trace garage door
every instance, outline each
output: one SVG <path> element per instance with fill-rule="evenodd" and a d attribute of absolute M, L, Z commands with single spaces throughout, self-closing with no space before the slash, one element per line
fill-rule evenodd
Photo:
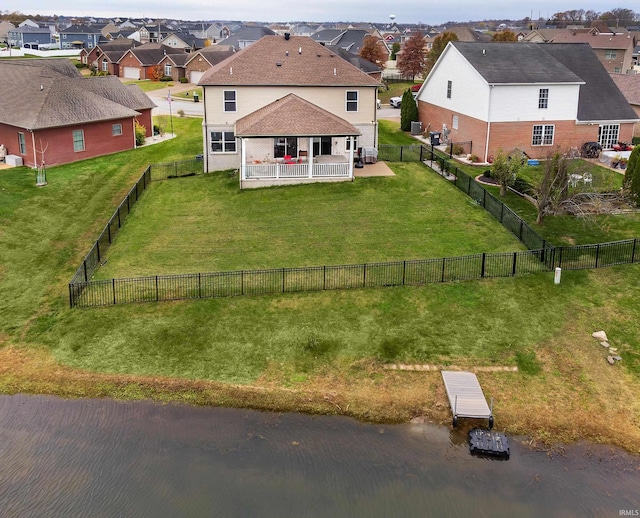
<path fill-rule="evenodd" d="M 197 84 L 202 77 L 204 73 L 203 71 L 194 71 L 190 72 L 190 82 L 194 84 Z"/>
<path fill-rule="evenodd" d="M 140 79 L 140 69 L 139 69 L 135 67 L 124 67 L 124 77 L 130 79 Z"/>

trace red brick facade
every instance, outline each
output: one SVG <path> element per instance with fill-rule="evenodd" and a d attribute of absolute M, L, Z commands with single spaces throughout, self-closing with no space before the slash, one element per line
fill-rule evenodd
<path fill-rule="evenodd" d="M 119 72 L 118 77 L 124 77 L 124 67 L 131 67 L 140 69 L 140 79 L 149 79 L 148 75 L 148 69 L 151 67 L 146 67 L 142 65 L 138 58 L 131 52 L 127 52 L 119 62 Z"/>
<path fill-rule="evenodd" d="M 486 161 L 487 157 L 495 156 L 500 149 L 507 151 L 517 148 L 526 152 L 531 158 L 545 158 L 549 152 L 558 149 L 568 149 L 572 147 L 579 147 L 585 142 L 598 140 L 599 124 L 577 124 L 572 121 L 506 122 L 486 124 L 487 122 L 463 115 L 419 100 L 419 118 L 425 131 L 442 131 L 444 123 L 451 131 L 448 139 L 453 142 L 472 142 L 472 153 L 478 156 L 481 161 Z M 553 145 L 537 146 L 532 146 L 533 126 L 538 125 L 554 125 L 554 138 Z M 619 141 L 630 142 L 633 134 L 633 124 L 620 124 Z M 458 119 L 458 129 L 453 128 L 454 114 Z M 485 155 L 487 138 L 487 131 L 489 135 L 488 151 Z"/>
<path fill-rule="evenodd" d="M 63 164 L 132 149 L 136 146 L 132 119 L 121 119 L 110 121 L 93 123 L 82 125 L 48 129 L 31 132 L 24 129 L 0 124 L 0 143 L 4 143 L 9 154 L 17 155 L 22 157 L 24 165 L 31 167 L 35 167 L 41 163 L 43 149 L 45 153 L 44 158 L 46 164 L 50 166 Z M 74 151 L 73 130 L 83 130 L 84 136 L 84 151 Z M 19 133 L 24 134 L 25 153 L 20 153 L 19 144 Z M 113 127 L 116 123 L 121 125 L 122 135 L 113 136 Z M 148 127 L 152 129 L 150 123 Z"/>

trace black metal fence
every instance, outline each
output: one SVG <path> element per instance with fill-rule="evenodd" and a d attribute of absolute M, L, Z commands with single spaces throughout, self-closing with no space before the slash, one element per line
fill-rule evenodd
<path fill-rule="evenodd" d="M 160 301 L 298 292 L 410 285 L 512 276 L 553 270 L 557 267 L 573 270 L 594 268 L 639 262 L 638 239 L 588 245 L 556 247 L 548 243 L 521 218 L 502 202 L 446 158 L 435 154 L 434 149 L 423 145 L 409 146 L 390 146 L 380 145 L 378 152 L 379 160 L 434 162 L 444 176 L 453 175 L 453 183 L 483 207 L 530 249 L 524 252 L 486 253 L 456 257 L 360 264 L 153 276 L 126 279 L 90 280 L 129 212 L 151 181 L 202 173 L 202 162 L 198 160 L 149 166 L 112 216 L 69 284 L 70 307 L 88 307 L 137 302 Z"/>

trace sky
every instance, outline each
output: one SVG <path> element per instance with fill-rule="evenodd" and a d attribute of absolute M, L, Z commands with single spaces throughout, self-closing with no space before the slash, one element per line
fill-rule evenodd
<path fill-rule="evenodd" d="M 635 11 L 633 2 L 623 5 L 609 5 L 591 0 L 559 2 L 552 0 L 539 0 L 528 3 L 511 0 L 402 0 L 398 2 L 387 0 L 236 0 L 232 2 L 207 2 L 191 0 L 110 0 L 106 2 L 88 2 L 84 0 L 66 0 L 62 2 L 52 2 L 48 0 L 5 0 L 0 7 L 2 11 L 19 11 L 26 14 L 108 17 L 161 18 L 188 20 L 228 20 L 274 22 L 302 21 L 317 22 L 341 21 L 382 23 L 390 21 L 393 14 L 397 23 L 422 23 L 437 26 L 448 21 L 460 22 L 503 19 L 520 20 L 526 17 L 537 19 L 551 17 L 555 12 L 576 9 L 592 10 L 602 12 L 618 7 L 626 7 Z"/>

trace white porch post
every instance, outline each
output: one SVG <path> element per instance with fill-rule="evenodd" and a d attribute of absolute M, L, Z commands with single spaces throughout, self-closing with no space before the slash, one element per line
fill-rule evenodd
<path fill-rule="evenodd" d="M 246 180 L 246 146 L 247 139 L 242 137 L 241 142 L 242 147 L 241 154 L 241 178 L 242 180 Z"/>
<path fill-rule="evenodd" d="M 354 145 L 355 141 L 353 136 L 350 136 L 349 139 L 350 144 L 349 161 L 349 179 L 353 179 L 354 156 Z"/>
<path fill-rule="evenodd" d="M 308 177 L 312 179 L 313 173 L 313 137 L 310 137 L 309 139 L 307 155 L 308 163 Z"/>

